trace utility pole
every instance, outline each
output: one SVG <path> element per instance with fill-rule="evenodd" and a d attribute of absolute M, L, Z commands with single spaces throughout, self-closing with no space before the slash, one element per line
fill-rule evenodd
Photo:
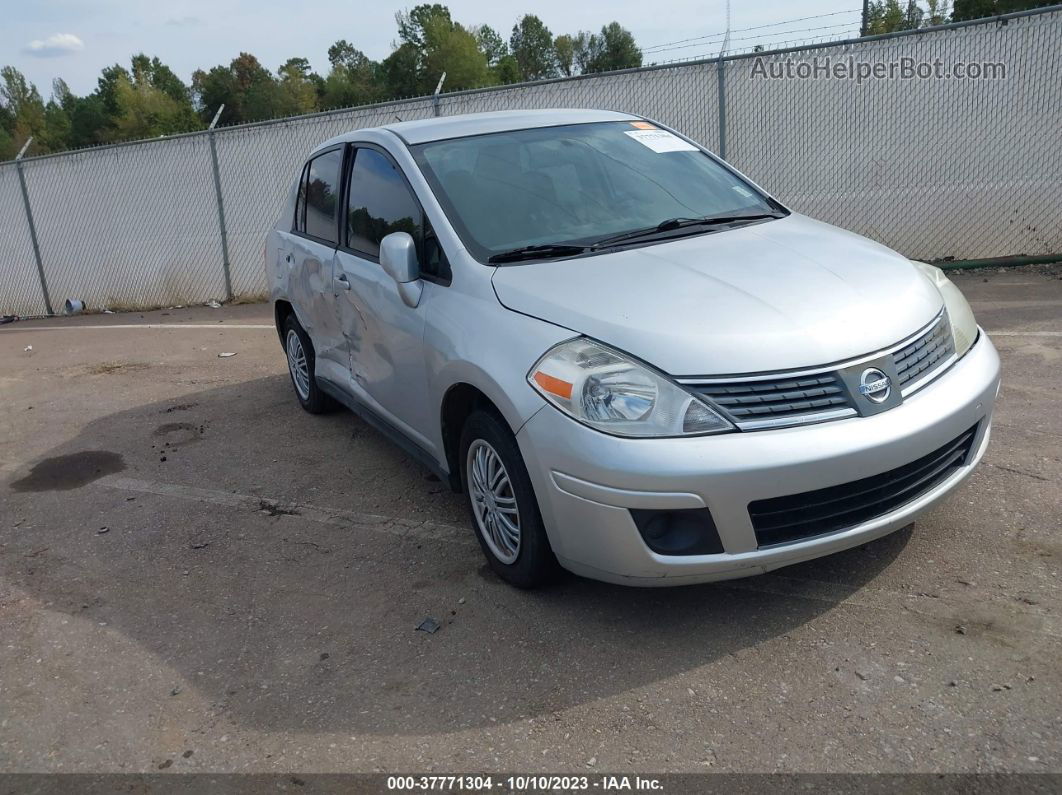
<path fill-rule="evenodd" d="M 863 0 L 860 33 L 861 37 L 868 35 L 869 0 Z"/>

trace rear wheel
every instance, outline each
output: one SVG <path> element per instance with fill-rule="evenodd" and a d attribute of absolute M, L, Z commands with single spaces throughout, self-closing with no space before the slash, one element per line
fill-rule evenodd
<path fill-rule="evenodd" d="M 299 403 L 307 411 L 314 414 L 323 413 L 333 410 L 336 406 L 335 401 L 319 389 L 314 373 L 315 355 L 311 340 L 294 315 L 290 314 L 284 325 L 284 347 L 291 379 Z"/>
<path fill-rule="evenodd" d="M 468 499 L 474 530 L 492 569 L 506 581 L 520 588 L 532 588 L 551 580 L 559 569 L 548 540 L 532 486 L 514 436 L 504 422 L 492 413 L 477 410 L 468 418 L 463 431 L 461 444 L 462 480 Z"/>

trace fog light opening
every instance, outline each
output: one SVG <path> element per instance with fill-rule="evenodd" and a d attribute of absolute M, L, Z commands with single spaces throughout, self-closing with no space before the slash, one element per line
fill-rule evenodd
<path fill-rule="evenodd" d="M 698 509 L 658 510 L 630 509 L 630 513 L 646 545 L 657 554 L 674 556 L 691 555 L 719 554 L 724 551 L 712 516 L 707 508 Z"/>

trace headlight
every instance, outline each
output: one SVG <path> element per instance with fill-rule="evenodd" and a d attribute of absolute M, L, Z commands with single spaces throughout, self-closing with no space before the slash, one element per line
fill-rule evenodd
<path fill-rule="evenodd" d="M 921 262 L 911 261 L 919 270 L 932 281 L 942 295 L 949 319 L 957 357 L 963 356 L 971 347 L 977 336 L 977 325 L 969 304 L 954 283 L 950 281 L 940 268 Z"/>
<path fill-rule="evenodd" d="M 530 371 L 528 381 L 545 399 L 579 422 L 609 434 L 628 437 L 659 437 L 700 435 L 734 430 L 734 426 L 702 400 L 651 369 L 618 352 L 587 339 L 579 338 L 559 344 L 546 353 Z"/>

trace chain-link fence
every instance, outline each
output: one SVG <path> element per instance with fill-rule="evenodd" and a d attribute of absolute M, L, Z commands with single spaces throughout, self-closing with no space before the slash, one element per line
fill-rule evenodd
<path fill-rule="evenodd" d="M 659 120 L 716 151 L 795 210 L 868 236 L 916 259 L 971 259 L 1018 255 L 1062 255 L 1062 9 L 1047 10 L 898 35 L 713 60 L 441 95 L 0 164 L 0 313 L 39 314 L 66 297 L 82 298 L 91 309 L 144 307 L 263 295 L 267 291 L 261 255 L 264 239 L 307 153 L 318 143 L 343 131 L 432 116 L 508 109 L 581 107 L 627 111 Z M 889 70 L 890 64 L 941 65 L 952 77 L 851 79 L 821 73 L 825 59 L 857 73 Z M 953 73 L 958 64 L 1002 64 L 1006 77 L 958 80 Z M 793 76 L 772 78 L 772 66 Z"/>

